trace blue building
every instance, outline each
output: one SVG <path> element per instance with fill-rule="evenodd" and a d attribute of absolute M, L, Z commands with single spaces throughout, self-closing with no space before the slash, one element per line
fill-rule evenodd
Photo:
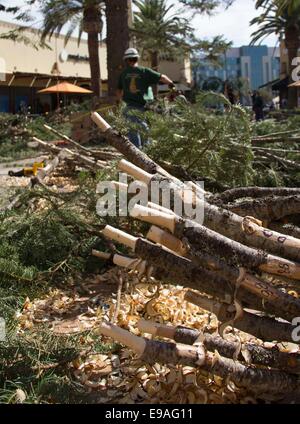
<path fill-rule="evenodd" d="M 200 56 L 194 68 L 194 80 L 201 89 L 208 80 L 217 79 L 221 81 L 231 80 L 237 78 L 242 78 L 248 81 L 249 89 L 254 90 L 270 82 L 279 78 L 280 74 L 280 52 L 278 48 L 263 46 L 241 46 L 243 47 L 229 49 L 226 53 L 220 57 L 220 66 L 210 64 L 206 61 L 204 56 Z"/>

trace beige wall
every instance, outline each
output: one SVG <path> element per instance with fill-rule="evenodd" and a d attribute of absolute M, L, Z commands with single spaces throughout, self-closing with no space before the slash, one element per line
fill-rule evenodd
<path fill-rule="evenodd" d="M 46 49 L 41 49 L 35 50 L 31 45 L 27 45 L 22 42 L 15 42 L 11 40 L 0 39 L 0 73 L 3 72 L 3 63 L 5 66 L 5 73 L 10 74 L 15 72 L 32 73 L 51 75 L 54 63 L 57 61 L 60 73 L 60 76 L 71 77 L 79 77 L 90 78 L 90 70 L 88 61 L 86 62 L 70 60 L 61 61 L 61 52 L 65 50 L 69 54 L 73 55 L 88 56 L 87 40 L 82 40 L 79 46 L 77 44 L 77 38 L 71 37 L 66 47 L 64 44 L 64 36 L 57 36 L 47 42 L 51 47 L 52 50 Z M 159 71 L 166 74 L 173 80 L 186 84 L 190 84 L 192 79 L 190 60 L 188 58 L 180 63 L 164 61 L 160 63 Z M 99 48 L 101 75 L 102 80 L 107 80 L 106 47 L 104 42 Z M 39 31 L 35 29 L 28 29 L 23 33 L 34 42 L 38 42 L 39 38 Z M 0 21 L 0 33 L 6 33 L 16 28 L 18 26 L 6 22 Z"/>
<path fill-rule="evenodd" d="M 166 74 L 173 80 L 184 84 L 191 84 L 192 80 L 192 73 L 190 60 L 188 58 L 184 60 L 183 59 L 182 63 L 167 61 L 162 61 L 159 65 L 159 72 Z"/>
<path fill-rule="evenodd" d="M 282 40 L 280 43 L 280 53 L 281 71 L 281 79 L 285 78 L 288 75 L 290 67 L 288 55 L 288 52 L 285 45 L 285 42 Z M 298 55 L 300 58 L 300 48 L 298 51 Z"/>
<path fill-rule="evenodd" d="M 78 48 L 77 38 L 71 38 L 65 48 L 64 43 L 64 36 L 58 37 L 53 37 L 47 43 L 51 46 L 52 50 L 46 49 L 41 49 L 35 50 L 31 45 L 27 45 L 22 42 L 16 42 L 9 40 L 0 39 L 0 57 L 5 60 L 6 69 L 6 73 L 23 72 L 45 74 L 50 75 L 54 64 L 57 60 L 61 76 L 69 76 L 90 78 L 90 72 L 89 63 L 85 62 L 70 60 L 63 62 L 60 57 L 61 52 L 65 50 L 72 55 L 88 56 L 87 40 L 82 40 Z M 107 80 L 106 51 L 106 47 L 104 43 L 99 49 L 100 58 L 101 76 L 102 80 Z M 24 34 L 34 42 L 38 42 L 39 34 L 37 30 L 27 30 Z M 0 32 L 5 33 L 15 28 L 15 25 L 0 21 Z"/>

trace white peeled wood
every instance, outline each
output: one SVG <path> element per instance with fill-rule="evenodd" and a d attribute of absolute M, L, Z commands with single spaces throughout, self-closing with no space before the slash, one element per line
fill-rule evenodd
<path fill-rule="evenodd" d="M 141 181 L 147 184 L 147 185 L 151 182 L 153 175 L 148 173 L 140 168 L 129 162 L 124 159 L 122 159 L 118 164 L 118 168 L 122 171 L 130 175 L 136 179 Z"/>
<path fill-rule="evenodd" d="M 106 336 L 110 337 L 119 342 L 129 347 L 140 355 L 142 355 L 144 351 L 146 346 L 146 342 L 143 338 L 136 336 L 125 330 L 112 324 L 102 323 L 99 328 L 100 333 Z"/>
<path fill-rule="evenodd" d="M 91 118 L 95 124 L 99 127 L 102 132 L 105 132 L 111 128 L 111 126 L 96 112 L 92 112 L 91 114 Z"/>
<path fill-rule="evenodd" d="M 267 229 L 261 226 L 254 222 L 252 217 L 245 217 L 243 221 L 243 228 L 245 232 L 251 236 L 257 236 L 261 238 L 270 240 L 279 244 L 283 244 L 277 240 L 284 238 L 284 245 L 288 247 L 300 249 L 300 239 L 290 236 L 275 232 L 275 231 Z"/>
<path fill-rule="evenodd" d="M 135 250 L 135 246 L 136 244 L 137 238 L 125 232 L 115 228 L 108 225 L 102 230 L 102 234 L 106 237 L 116 241 L 129 247 L 134 250 Z"/>
<path fill-rule="evenodd" d="M 118 266 L 125 268 L 133 269 L 136 266 L 138 259 L 134 258 L 130 258 L 122 255 L 115 254 L 113 257 L 113 263 Z M 147 261 L 143 261 L 143 264 L 147 263 L 145 262 Z"/>
<path fill-rule="evenodd" d="M 147 321 L 143 319 L 140 319 L 137 324 L 137 328 L 143 333 L 146 333 L 151 334 L 155 336 L 165 337 L 171 339 L 173 339 L 176 328 L 176 327 L 166 325 L 157 323 L 152 321 Z"/>
<path fill-rule="evenodd" d="M 222 307 L 222 304 L 212 299 L 210 299 L 205 296 L 203 296 L 199 293 L 189 290 L 185 293 L 184 298 L 184 300 L 197 306 L 200 308 L 215 314 L 216 315 L 218 315 Z"/>
<path fill-rule="evenodd" d="M 152 321 L 147 321 L 143 319 L 140 319 L 137 324 L 137 328 L 143 333 L 149 333 L 147 334 L 157 335 L 157 326 L 158 324 Z"/>
<path fill-rule="evenodd" d="M 155 226 L 151 226 L 146 238 L 154 242 L 162 245 L 166 247 L 177 254 L 181 256 L 186 256 L 187 252 L 187 248 L 183 245 L 182 241 L 171 234 Z"/>
<path fill-rule="evenodd" d="M 111 258 L 111 254 L 109 253 L 103 252 L 93 249 L 92 251 L 92 255 L 101 259 L 108 260 Z"/>
<path fill-rule="evenodd" d="M 189 181 L 186 185 L 189 187 L 191 187 L 193 191 L 197 194 L 201 196 L 205 195 L 206 192 L 203 188 L 191 181 Z"/>
<path fill-rule="evenodd" d="M 120 191 L 124 191 L 127 192 L 128 188 L 128 184 L 115 181 L 112 181 L 112 183 L 116 186 L 114 187 Z"/>
<path fill-rule="evenodd" d="M 152 209 L 139 205 L 135 205 L 129 214 L 133 217 L 149 223 L 163 227 L 169 229 L 173 233 L 175 229 L 176 218 L 171 214 L 167 214 L 163 212 Z"/>
<path fill-rule="evenodd" d="M 158 204 L 152 202 L 148 202 L 147 204 L 147 208 L 148 206 L 149 208 L 164 212 L 164 213 L 168 213 L 174 215 L 176 215 L 173 211 L 169 209 Z"/>

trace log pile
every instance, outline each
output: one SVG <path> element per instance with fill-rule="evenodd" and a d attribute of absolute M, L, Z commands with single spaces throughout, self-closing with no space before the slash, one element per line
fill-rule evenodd
<path fill-rule="evenodd" d="M 193 190 L 192 206 L 201 206 L 204 211 L 203 224 L 184 216 L 178 216 L 171 207 L 167 208 L 158 203 L 148 202 L 147 206 L 135 205 L 130 212 L 132 219 L 149 223 L 149 231 L 144 235 L 133 235 L 108 225 L 101 232 L 108 239 L 127 246 L 133 253 L 130 257 L 116 253 L 92 252 L 97 256 L 137 274 L 140 280 L 152 284 L 159 282 L 178 285 L 189 288 L 184 299 L 216 315 L 219 321 L 219 335 L 213 335 L 189 328 L 164 325 L 149 321 L 140 321 L 138 325 L 140 332 L 172 341 L 151 340 L 134 335 L 112 324 L 103 323 L 100 329 L 102 334 L 130 347 L 146 362 L 153 363 L 181 364 L 199 368 L 209 373 L 231 381 L 238 387 L 244 387 L 257 394 L 274 394 L 280 398 L 289 393 L 300 393 L 300 352 L 286 353 L 277 347 L 269 348 L 254 342 L 244 343 L 225 340 L 224 330 L 229 326 L 250 334 L 264 342 L 289 342 L 299 344 L 294 320 L 300 316 L 300 300 L 286 288 L 298 286 L 300 278 L 300 248 L 299 229 L 296 222 L 300 214 L 300 189 L 261 189 L 256 187 L 231 190 L 220 195 L 208 193 L 194 183 L 184 183 L 173 176 L 132 145 L 130 141 L 112 129 L 99 114 L 93 113 L 92 118 L 102 132 L 101 136 L 128 159 L 119 161 L 119 169 L 141 185 L 149 186 L 156 181 L 180 198 L 185 189 Z M 126 190 L 126 186 L 115 185 L 120 189 Z M 246 198 L 244 202 L 236 201 Z"/>

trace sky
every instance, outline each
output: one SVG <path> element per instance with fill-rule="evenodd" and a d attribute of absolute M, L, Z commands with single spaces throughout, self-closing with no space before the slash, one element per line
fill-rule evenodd
<path fill-rule="evenodd" d="M 202 39 L 205 38 L 210 39 L 214 36 L 223 34 L 226 40 L 233 42 L 233 46 L 237 47 L 243 45 L 249 45 L 251 38 L 251 34 L 255 29 L 255 27 L 250 27 L 249 24 L 250 20 L 257 16 L 258 12 L 255 8 L 255 0 L 235 0 L 232 6 L 226 10 L 221 7 L 214 16 L 210 17 L 197 15 L 192 22 L 195 28 L 197 36 Z M 20 0 L 1 0 L 0 3 L 11 6 L 18 5 L 24 5 L 24 1 Z M 276 36 L 272 36 L 264 40 L 264 44 L 271 46 L 275 46 L 278 40 Z M 8 20 L 13 22 L 13 18 L 6 14 L 0 12 L 0 20 Z M 37 12 L 33 11 L 37 23 L 41 24 L 41 19 Z M 170 3 L 178 4 L 178 0 L 173 1 Z"/>
<path fill-rule="evenodd" d="M 222 9 L 212 17 L 207 17 L 199 16 L 194 19 L 193 24 L 196 30 L 197 35 L 201 38 L 211 38 L 216 35 L 223 34 L 228 41 L 232 41 L 234 46 L 237 47 L 243 45 L 248 45 L 251 39 L 251 34 L 256 28 L 249 25 L 250 21 L 259 14 L 259 11 L 255 9 L 255 0 L 235 0 L 232 6 L 226 10 Z M 276 45 L 278 39 L 275 35 L 264 40 L 264 43 L 272 47 Z"/>

